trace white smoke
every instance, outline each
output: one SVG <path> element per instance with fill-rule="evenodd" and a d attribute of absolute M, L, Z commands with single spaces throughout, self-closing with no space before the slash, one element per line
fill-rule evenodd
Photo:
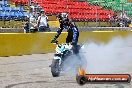
<path fill-rule="evenodd" d="M 107 73 L 107 74 L 110 73 L 128 73 L 132 72 L 132 36 L 130 36 L 126 38 L 117 37 L 112 39 L 109 43 L 105 44 L 97 44 L 92 42 L 90 43 L 86 43 L 85 45 L 85 49 L 82 51 L 87 52 L 83 54 L 85 57 L 87 61 L 87 67 L 86 69 L 87 73 L 98 73 L 102 74 Z"/>
<path fill-rule="evenodd" d="M 93 42 L 85 43 L 84 46 L 84 50 L 83 48 L 80 52 L 81 57 L 83 61 L 83 63 L 81 63 L 88 74 L 94 73 L 95 74 L 108 74 L 112 73 L 116 74 L 121 73 L 132 73 L 132 36 L 130 36 L 126 38 L 118 37 L 113 38 L 110 42 L 106 44 L 102 43 L 98 44 Z M 74 58 L 70 58 L 65 64 L 65 71 L 64 71 L 71 75 L 76 74 L 77 70 L 76 67 L 79 66 L 77 63 L 80 63 L 80 60 L 75 59 L 78 58 L 75 56 Z M 69 68 L 70 69 L 69 73 L 68 72 Z"/>
<path fill-rule="evenodd" d="M 86 63 L 84 61 L 81 60 L 82 57 L 74 55 L 69 57 L 69 58 L 65 60 L 65 62 L 63 67 L 63 71 L 65 74 L 68 74 L 69 76 L 74 76 L 78 72 L 78 68 L 83 65 L 83 67 L 86 67 Z M 85 65 L 85 66 L 84 66 Z"/>

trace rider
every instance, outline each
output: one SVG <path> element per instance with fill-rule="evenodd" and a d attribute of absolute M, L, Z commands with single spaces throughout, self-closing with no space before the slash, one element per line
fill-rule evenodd
<path fill-rule="evenodd" d="M 71 21 L 70 19 L 69 21 L 68 14 L 66 13 L 62 13 L 58 15 L 57 18 L 59 19 L 60 27 L 57 31 L 57 33 L 54 37 L 51 42 L 52 43 L 56 42 L 56 40 L 59 36 L 61 33 L 63 29 L 67 29 L 68 34 L 66 39 L 66 43 L 71 43 L 73 46 L 73 51 L 76 55 L 79 51 L 77 48 L 77 44 L 78 42 L 79 32 L 77 26 L 72 22 Z"/>

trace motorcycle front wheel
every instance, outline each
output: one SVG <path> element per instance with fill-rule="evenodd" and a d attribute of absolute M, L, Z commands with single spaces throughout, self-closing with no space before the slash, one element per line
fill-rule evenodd
<path fill-rule="evenodd" d="M 53 59 L 51 68 L 51 72 L 53 77 L 58 77 L 60 74 L 60 68 L 59 63 L 59 59 Z"/>

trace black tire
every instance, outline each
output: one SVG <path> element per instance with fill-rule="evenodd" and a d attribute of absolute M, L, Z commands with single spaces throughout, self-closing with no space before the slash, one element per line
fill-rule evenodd
<path fill-rule="evenodd" d="M 53 59 L 51 68 L 51 72 L 53 77 L 59 77 L 60 74 L 59 61 L 58 59 L 54 60 L 56 59 Z"/>

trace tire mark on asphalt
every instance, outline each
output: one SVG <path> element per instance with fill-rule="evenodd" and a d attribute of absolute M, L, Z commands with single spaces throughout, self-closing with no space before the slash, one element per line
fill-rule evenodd
<path fill-rule="evenodd" d="M 18 85 L 30 84 L 37 83 L 50 83 L 52 82 L 42 81 L 36 81 L 34 82 L 24 82 L 20 83 L 12 84 L 5 86 L 5 88 L 11 88 Z"/>
<path fill-rule="evenodd" d="M 15 64 L 28 63 L 36 62 L 45 61 L 50 61 L 48 60 L 36 60 L 32 61 L 20 62 L 9 63 L 1 64 L 0 65 L 8 65 Z"/>
<path fill-rule="evenodd" d="M 41 66 L 33 68 L 27 68 L 22 70 L 18 70 L 6 71 L 0 72 L 1 73 L 10 72 L 8 73 L 13 72 L 21 72 L 33 70 L 39 69 L 43 69 L 43 67 Z M 47 67 L 49 66 L 44 66 Z"/>

